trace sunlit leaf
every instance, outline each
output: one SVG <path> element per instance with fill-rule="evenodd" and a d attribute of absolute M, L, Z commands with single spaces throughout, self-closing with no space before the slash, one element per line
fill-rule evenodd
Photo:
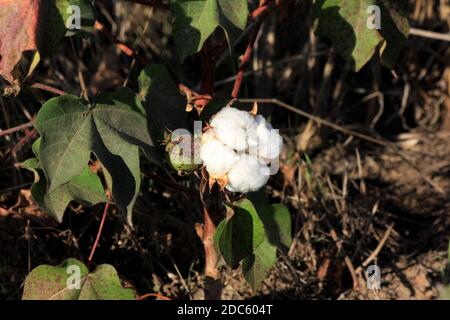
<path fill-rule="evenodd" d="M 254 207 L 250 201 L 246 199 L 244 199 L 233 205 L 234 214 L 229 219 L 224 221 L 224 226 L 219 226 L 218 230 L 222 230 L 219 241 L 218 246 L 223 257 L 227 264 L 234 268 L 238 265 L 241 260 L 250 254 L 260 245 L 264 238 L 264 227 Z"/>
<path fill-rule="evenodd" d="M 127 213 L 130 223 L 132 209 L 140 187 L 139 154 L 139 148 L 148 149 L 152 147 L 153 143 L 148 132 L 146 116 L 135 94 L 128 89 L 123 88 L 113 93 L 105 93 L 96 97 L 94 106 L 89 106 L 76 96 L 65 95 L 49 100 L 39 111 L 35 125 L 41 136 L 41 140 L 39 144 L 39 160 L 49 184 L 46 192 L 52 194 L 56 189 L 81 175 L 89 160 L 92 152 L 98 158 L 103 168 L 108 186 L 112 193 L 113 199 L 121 210 Z M 74 199 L 82 203 L 81 199 Z"/>
<path fill-rule="evenodd" d="M 61 265 L 57 266 L 41 265 L 32 270 L 25 280 L 24 291 L 22 298 L 24 300 L 135 300 L 136 295 L 133 289 L 123 287 L 116 271 L 111 265 L 104 264 L 97 267 L 94 272 L 90 273 L 85 265 L 76 259 L 71 258 L 64 261 Z"/>
<path fill-rule="evenodd" d="M 247 21 L 248 9 L 247 0 L 177 0 L 170 4 L 176 18 L 173 28 L 173 33 L 176 45 L 182 61 L 187 57 L 200 51 L 207 38 L 219 27 L 223 29 L 230 43 L 232 43 L 239 33 L 240 30 L 244 29 Z"/>
<path fill-rule="evenodd" d="M 317 18 L 317 29 L 318 33 L 327 37 L 331 40 L 339 53 L 346 59 L 353 70 L 358 71 L 369 61 L 377 50 L 381 49 L 382 60 L 385 64 L 392 65 L 402 45 L 403 41 L 408 35 L 409 27 L 406 18 L 401 16 L 401 10 L 402 6 L 398 0 L 394 1 L 364 0 L 318 0 L 315 4 L 315 14 Z M 380 8 L 380 29 L 368 27 L 368 21 L 373 13 L 369 8 L 373 7 Z"/>

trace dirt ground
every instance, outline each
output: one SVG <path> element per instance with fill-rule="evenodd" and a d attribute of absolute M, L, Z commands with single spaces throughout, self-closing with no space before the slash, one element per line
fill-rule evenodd
<path fill-rule="evenodd" d="M 223 270 L 224 288 L 222 298 L 227 299 L 268 298 L 283 299 L 437 299 L 445 281 L 448 260 L 448 240 L 450 205 L 448 191 L 450 187 L 450 145 L 447 133 L 435 133 L 414 131 L 399 137 L 394 149 L 390 147 L 368 150 L 358 157 L 355 148 L 341 145 L 321 151 L 315 158 L 314 172 L 323 176 L 345 177 L 340 182 L 347 181 L 347 196 L 334 194 L 337 203 L 342 202 L 343 206 L 320 208 L 304 199 L 303 208 L 299 209 L 301 222 L 296 237 L 288 255 L 282 256 L 259 294 L 255 296 L 244 280 L 240 271 Z M 369 263 L 378 265 L 381 269 L 381 290 L 368 290 L 363 272 L 357 272 L 358 288 L 354 289 L 350 273 L 342 258 L 346 253 L 350 257 L 357 257 L 360 251 L 371 257 L 378 247 L 379 251 Z M 326 239 L 331 230 L 319 230 L 316 222 L 322 220 L 327 213 L 330 220 L 335 215 L 340 215 L 342 234 L 350 236 L 339 240 L 346 248 L 345 253 L 332 241 Z M 189 285 L 194 298 L 202 298 L 202 277 L 195 277 Z M 172 293 L 175 287 L 183 291 L 182 281 L 176 276 L 171 284 L 166 285 L 163 292 Z M 361 268 L 362 262 L 351 261 L 354 269 Z M 431 184 L 422 177 L 425 172 L 432 177 Z M 298 199 L 287 196 L 295 207 Z M 338 194 L 343 186 L 334 185 Z M 329 251 L 318 251 L 321 241 L 321 246 Z M 440 189 L 447 190 L 445 194 L 440 193 Z"/>

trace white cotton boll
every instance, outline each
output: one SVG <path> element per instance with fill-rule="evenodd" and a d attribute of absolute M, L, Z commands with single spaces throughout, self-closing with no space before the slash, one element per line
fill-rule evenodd
<path fill-rule="evenodd" d="M 251 154 L 255 154 L 259 157 L 265 160 L 269 160 L 274 159 L 280 155 L 283 144 L 283 141 L 277 130 L 274 130 L 270 123 L 268 123 L 263 116 L 259 115 L 255 118 L 255 125 L 248 130 L 248 138 L 247 136 L 250 152 Z"/>
<path fill-rule="evenodd" d="M 212 118 L 210 125 L 215 131 L 216 137 L 227 146 L 236 150 L 237 151 L 242 151 L 248 148 L 247 139 L 247 130 L 249 127 L 254 125 L 254 118 L 247 112 L 229 107 L 225 107 Z"/>
<path fill-rule="evenodd" d="M 228 182 L 227 189 L 233 192 L 244 192 L 255 191 L 262 187 L 262 186 L 266 184 L 269 178 L 269 168 L 259 160 L 256 156 L 252 155 L 244 154 L 240 155 L 238 160 L 228 174 Z"/>
<path fill-rule="evenodd" d="M 226 146 L 218 140 L 214 139 L 210 139 L 205 143 L 201 145 L 200 156 L 201 159 L 211 177 L 220 177 L 226 174 L 233 166 L 236 162 L 238 158 L 237 154 L 230 148 Z"/>
<path fill-rule="evenodd" d="M 229 147 L 234 149 L 237 151 L 244 151 L 247 147 L 247 138 L 245 129 L 240 128 L 235 126 L 230 126 L 228 127 L 217 127 L 215 131 L 216 131 L 216 135 L 219 140 Z"/>
<path fill-rule="evenodd" d="M 223 126 L 228 126 L 233 125 L 241 128 L 245 128 L 249 125 L 254 121 L 253 117 L 247 112 L 235 108 L 229 107 L 224 107 L 218 112 L 214 115 L 212 119 L 210 124 L 213 128 Z"/>

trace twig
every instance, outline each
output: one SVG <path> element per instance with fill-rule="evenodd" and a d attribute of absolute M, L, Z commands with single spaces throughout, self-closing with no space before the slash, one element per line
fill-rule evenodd
<path fill-rule="evenodd" d="M 373 143 L 379 145 L 391 148 L 402 160 L 418 173 L 423 180 L 425 181 L 438 192 L 442 194 L 447 194 L 440 186 L 435 183 L 416 166 L 399 150 L 395 144 L 388 141 L 384 141 L 362 133 L 351 130 L 316 116 L 312 115 L 293 106 L 283 102 L 277 99 L 271 98 L 262 98 L 260 99 L 238 99 L 237 101 L 244 103 L 269 103 L 277 105 L 286 109 L 292 112 L 300 115 L 341 132 L 345 134 L 354 136 L 359 138 Z"/>
<path fill-rule="evenodd" d="M 329 219 L 325 218 L 325 222 L 327 223 L 329 230 L 330 228 L 330 233 L 331 237 L 335 243 L 338 250 L 339 251 L 343 254 L 344 258 L 344 262 L 346 265 L 351 275 L 353 284 L 353 288 L 354 290 L 358 290 L 359 286 L 359 284 L 355 269 L 349 257 L 345 252 L 345 250 L 342 245 L 340 241 L 334 228 L 328 220 Z"/>
<path fill-rule="evenodd" d="M 412 35 L 431 39 L 445 41 L 450 42 L 450 33 L 441 33 L 420 29 L 414 28 L 410 28 L 410 35 Z"/>
<path fill-rule="evenodd" d="M 98 30 L 104 35 L 113 43 L 125 54 L 135 59 L 141 63 L 142 65 L 146 65 L 148 61 L 144 58 L 138 55 L 135 51 L 125 44 L 119 40 L 112 34 L 110 32 L 101 22 L 97 21 L 96 20 L 94 28 Z"/>
<path fill-rule="evenodd" d="M 97 234 L 97 236 L 88 259 L 88 265 L 90 265 L 92 261 L 94 255 L 100 239 L 103 228 L 106 218 L 109 206 L 109 202 L 106 202 L 103 213 L 102 217 Z"/>
<path fill-rule="evenodd" d="M 39 83 L 34 83 L 29 87 L 39 89 L 45 91 L 57 94 L 58 95 L 62 95 L 66 94 L 65 92 L 61 90 L 50 86 L 45 84 Z"/>
<path fill-rule="evenodd" d="M 30 122 L 25 123 L 12 128 L 7 129 L 5 130 L 1 130 L 0 128 L 0 137 L 3 136 L 11 134 L 18 131 L 21 131 L 33 126 L 33 122 L 30 121 Z"/>
<path fill-rule="evenodd" d="M 358 273 L 362 270 L 360 269 L 367 267 L 378 255 L 382 249 L 384 245 L 388 239 L 393 229 L 393 224 L 391 224 L 385 232 L 382 239 L 381 240 L 375 249 L 372 253 L 361 265 L 361 266 L 356 269 L 357 274 Z"/>
<path fill-rule="evenodd" d="M 158 298 L 161 300 L 166 300 L 168 301 L 173 300 L 163 295 L 155 293 L 149 293 L 138 297 L 137 300 L 143 300 L 149 297 L 153 297 Z"/>
<path fill-rule="evenodd" d="M 123 0 L 125 1 L 135 3 L 152 7 L 162 9 L 169 10 L 170 8 L 171 7 L 167 4 L 160 2 L 156 0 Z"/>
<path fill-rule="evenodd" d="M 309 54 L 306 57 L 304 54 L 300 54 L 285 58 L 275 62 L 270 63 L 261 67 L 261 68 L 244 72 L 244 78 L 251 75 L 258 75 L 264 72 L 264 71 L 273 69 L 289 63 L 298 61 L 299 60 L 303 60 L 307 57 L 318 56 L 322 55 L 326 52 L 316 52 Z M 238 75 L 234 75 L 214 82 L 215 87 L 219 86 L 235 81 Z"/>

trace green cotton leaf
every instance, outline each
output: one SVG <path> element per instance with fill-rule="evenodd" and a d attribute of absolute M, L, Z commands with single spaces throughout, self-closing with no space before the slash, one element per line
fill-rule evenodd
<path fill-rule="evenodd" d="M 21 164 L 21 167 L 29 170 L 35 172 L 35 170 L 40 169 L 40 165 L 38 159 L 36 158 L 30 158 L 26 160 Z"/>
<path fill-rule="evenodd" d="M 215 249 L 218 252 L 220 252 L 220 239 L 221 237 L 227 222 L 227 219 L 223 219 L 218 225 L 216 228 L 213 238 L 213 241 Z"/>
<path fill-rule="evenodd" d="M 41 141 L 41 137 L 40 137 L 35 140 L 35 141 L 32 145 L 32 151 L 36 158 L 39 158 L 39 150 Z"/>
<path fill-rule="evenodd" d="M 267 239 L 268 239 L 268 242 L 281 250 L 288 250 L 292 242 L 291 220 L 291 216 L 287 207 L 280 203 L 278 204 L 263 205 L 258 211 L 259 216 L 263 222 Z"/>
<path fill-rule="evenodd" d="M 71 201 L 75 201 L 85 206 L 92 206 L 99 203 L 107 202 L 107 198 L 101 182 L 100 178 L 95 174 L 86 166 L 80 175 L 76 176 L 66 183 L 58 187 L 50 193 L 46 193 L 47 187 L 47 183 L 43 172 L 41 169 L 37 158 L 32 158 L 25 161 L 22 165 L 22 167 L 34 172 L 35 176 L 35 181 L 31 188 L 31 193 L 34 200 L 40 207 L 44 211 L 61 223 L 66 208 Z"/>
<path fill-rule="evenodd" d="M 43 265 L 39 266 L 32 270 L 25 280 L 24 289 L 22 300 L 136 300 L 136 294 L 134 290 L 130 288 L 123 288 L 117 273 L 113 266 L 105 264 L 98 266 L 94 272 L 90 273 L 85 265 L 81 262 L 70 257 L 61 264 L 57 266 Z"/>
<path fill-rule="evenodd" d="M 260 246 L 252 253 L 244 259 L 242 264 L 243 268 L 243 272 L 247 282 L 251 284 L 254 291 L 259 290 L 263 281 L 266 277 L 277 260 L 277 249 L 287 251 L 292 242 L 291 217 L 287 207 L 281 203 L 277 204 L 268 204 L 265 193 L 260 191 L 249 194 L 254 207 L 257 208 L 258 214 L 264 225 L 264 239 Z"/>
<path fill-rule="evenodd" d="M 64 95 L 49 100 L 45 103 L 39 112 L 35 123 L 35 127 L 40 134 L 42 139 L 39 147 L 39 158 L 45 174 L 49 181 L 48 191 L 51 192 L 58 187 L 81 173 L 83 169 L 89 161 L 91 151 L 93 132 L 92 118 L 89 112 L 89 107 L 85 104 L 78 97 L 71 95 Z"/>
<path fill-rule="evenodd" d="M 172 79 L 165 65 L 159 64 L 155 64 L 146 67 L 140 74 L 138 79 L 140 91 L 139 94 L 148 117 L 148 126 L 151 135 L 154 141 L 164 141 L 164 131 L 169 130 L 171 131 L 182 128 L 189 128 L 185 110 L 186 102 L 185 98 L 181 95 L 176 84 Z"/>
<path fill-rule="evenodd" d="M 87 276 L 79 296 L 78 300 L 136 300 L 136 294 L 132 288 L 123 288 L 120 282 L 117 272 L 113 266 L 107 264 L 103 264 L 98 266 L 95 271 Z"/>
<path fill-rule="evenodd" d="M 369 61 L 380 46 L 382 47 L 382 60 L 391 63 L 402 44 L 398 39 L 407 37 L 407 31 L 409 27 L 405 24 L 407 18 L 400 18 L 400 13 L 397 6 L 384 6 L 389 1 L 371 0 L 320 0 L 315 3 L 315 15 L 318 19 L 316 26 L 316 30 L 319 34 L 330 38 L 337 50 L 348 62 L 354 71 L 358 71 Z M 380 7 L 381 13 L 381 30 L 368 28 L 367 22 L 372 12 L 368 12 L 368 8 L 374 5 Z"/>
<path fill-rule="evenodd" d="M 173 33 L 176 46 L 183 62 L 189 56 L 199 52 L 207 38 L 219 27 L 223 29 L 230 44 L 236 39 L 239 32 L 245 28 L 248 14 L 248 7 L 247 0 L 176 0 L 171 3 L 171 8 L 176 18 L 173 27 Z"/>
<path fill-rule="evenodd" d="M 225 225 L 219 229 L 223 228 L 219 241 L 219 250 L 227 264 L 233 268 L 237 267 L 237 266 L 241 260 L 250 254 L 260 245 L 264 238 L 264 226 L 251 202 L 246 199 L 244 199 L 232 206 L 234 213 L 229 219 L 224 222 Z"/>
<path fill-rule="evenodd" d="M 381 61 L 386 67 L 391 68 L 393 67 L 399 55 L 401 50 L 409 36 L 409 25 L 408 20 L 406 17 L 405 9 L 407 5 L 404 0 L 391 1 L 383 0 L 380 2 L 382 27 L 380 32 L 384 39 L 380 48 Z"/>
<path fill-rule="evenodd" d="M 65 95 L 49 100 L 39 111 L 35 125 L 41 136 L 39 148 L 39 160 L 48 182 L 47 193 L 51 194 L 58 188 L 81 174 L 88 162 L 92 152 L 96 155 L 104 170 L 108 186 L 112 192 L 113 199 L 120 209 L 127 213 L 130 223 L 132 210 L 140 187 L 139 154 L 139 147 L 146 149 L 151 149 L 153 143 L 147 128 L 147 122 L 144 110 L 135 94 L 128 89 L 123 88 L 115 92 L 102 94 L 96 97 L 94 106 L 88 106 L 75 96 Z"/>
<path fill-rule="evenodd" d="M 137 96 L 133 91 L 127 88 L 123 88 L 111 93 L 101 93 L 95 97 L 95 106 L 92 110 L 93 117 L 96 125 L 104 127 L 106 131 L 114 131 L 124 140 L 131 144 L 139 146 L 144 149 L 153 145 L 152 139 L 147 128 L 147 124 L 146 113 Z"/>
<path fill-rule="evenodd" d="M 255 292 L 259 290 L 263 281 L 267 276 L 277 260 L 277 248 L 268 241 L 268 239 L 264 239 L 260 246 L 251 254 L 244 258 L 242 265 L 243 271 L 244 276 L 246 280 L 252 287 Z"/>
<path fill-rule="evenodd" d="M 121 211 L 126 213 L 128 222 L 132 225 L 132 210 L 139 192 L 141 179 L 140 174 L 139 147 L 126 143 L 121 139 L 120 135 L 113 131 L 102 122 L 96 123 L 96 128 L 98 135 L 93 148 L 94 153 L 103 167 L 107 185 L 109 190 L 111 190 L 113 199 Z"/>
<path fill-rule="evenodd" d="M 72 36 L 76 34 L 87 35 L 93 32 L 96 18 L 95 10 L 92 4 L 89 0 L 56 0 L 56 6 L 60 15 L 63 19 L 66 30 L 65 36 Z"/>

